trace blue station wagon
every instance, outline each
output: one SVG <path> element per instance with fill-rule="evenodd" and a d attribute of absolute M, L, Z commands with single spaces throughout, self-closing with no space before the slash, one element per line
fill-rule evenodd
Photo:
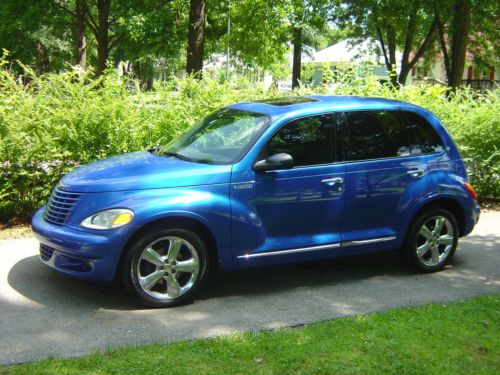
<path fill-rule="evenodd" d="M 422 272 L 441 270 L 454 254 L 459 237 L 469 234 L 478 220 L 480 211 L 474 189 L 468 182 L 462 159 L 447 131 L 433 114 L 415 105 L 377 98 L 312 96 L 273 99 L 232 105 L 212 113 L 176 140 L 162 147 L 113 157 L 78 168 L 63 177 L 53 191 L 48 203 L 33 216 L 32 227 L 40 243 L 40 259 L 49 267 L 68 276 L 103 283 L 119 279 L 139 302 L 154 307 L 172 306 L 190 299 L 213 267 L 229 271 L 251 267 L 316 260 L 363 253 L 400 250 L 406 259 Z"/>

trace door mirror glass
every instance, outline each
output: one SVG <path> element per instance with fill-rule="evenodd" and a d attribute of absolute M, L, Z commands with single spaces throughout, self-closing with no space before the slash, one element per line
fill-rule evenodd
<path fill-rule="evenodd" d="M 265 159 L 256 162 L 253 167 L 254 171 L 258 172 L 262 172 L 276 170 L 289 169 L 293 168 L 294 164 L 293 157 L 289 154 L 285 153 L 278 153 L 272 155 Z"/>

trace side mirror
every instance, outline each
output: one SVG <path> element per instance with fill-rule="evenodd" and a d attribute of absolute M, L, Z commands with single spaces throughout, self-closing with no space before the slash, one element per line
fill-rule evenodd
<path fill-rule="evenodd" d="M 292 156 L 286 153 L 278 153 L 268 157 L 267 159 L 258 161 L 253 165 L 253 170 L 257 172 L 262 172 L 276 170 L 286 169 L 290 169 L 294 167 L 294 161 Z"/>

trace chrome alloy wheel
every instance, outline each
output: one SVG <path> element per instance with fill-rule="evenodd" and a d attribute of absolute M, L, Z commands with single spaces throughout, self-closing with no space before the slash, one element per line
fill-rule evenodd
<path fill-rule="evenodd" d="M 186 240 L 182 238 L 174 236 L 169 236 L 160 238 L 146 246 L 142 252 L 137 263 L 137 276 L 140 288 L 148 295 L 156 299 L 163 300 L 170 300 L 178 298 L 190 290 L 193 286 L 197 278 L 200 268 L 200 263 L 198 255 L 193 245 Z"/>
<path fill-rule="evenodd" d="M 455 232 L 452 223 L 445 216 L 434 216 L 425 222 L 420 229 L 417 236 L 416 254 L 421 263 L 427 266 L 432 267 L 436 266 L 445 261 L 452 250 L 455 239 Z"/>

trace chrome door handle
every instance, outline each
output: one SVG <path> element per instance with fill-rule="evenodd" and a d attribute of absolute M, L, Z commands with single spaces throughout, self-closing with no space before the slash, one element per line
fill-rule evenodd
<path fill-rule="evenodd" d="M 412 170 L 408 170 L 406 173 L 412 177 L 418 178 L 423 176 L 426 172 L 424 170 L 420 169 L 410 169 Z"/>
<path fill-rule="evenodd" d="M 342 184 L 344 183 L 344 179 L 341 177 L 333 177 L 335 178 L 330 178 L 321 180 L 321 182 L 329 186 L 333 186 L 337 184 Z"/>

